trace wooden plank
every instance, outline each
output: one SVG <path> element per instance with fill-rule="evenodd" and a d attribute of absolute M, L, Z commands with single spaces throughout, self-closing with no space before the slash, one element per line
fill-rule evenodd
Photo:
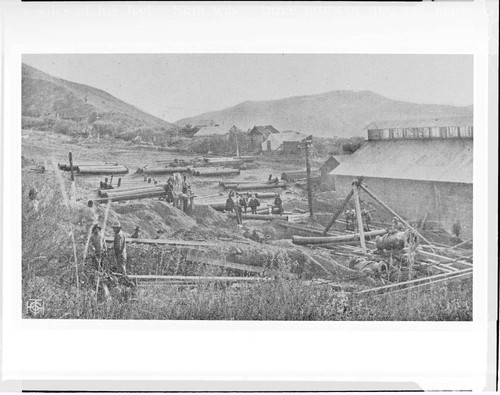
<path fill-rule="evenodd" d="M 169 281 L 171 280 L 176 281 L 199 282 L 219 281 L 224 282 L 243 282 L 266 281 L 272 281 L 272 279 L 267 277 L 233 277 L 227 276 L 223 277 L 195 276 L 174 276 L 152 275 L 128 275 L 127 277 L 133 280 L 158 280 Z"/>
<path fill-rule="evenodd" d="M 257 267 L 249 265 L 226 261 L 215 259 L 211 259 L 210 257 L 193 255 L 192 250 L 190 250 L 187 255 L 186 260 L 191 262 L 205 264 L 227 268 L 250 272 L 259 274 L 264 272 L 266 270 L 261 267 Z"/>
<path fill-rule="evenodd" d="M 364 228 L 362 219 L 361 208 L 359 197 L 358 188 L 360 188 L 356 185 L 353 185 L 353 189 L 352 187 L 355 203 L 356 209 L 356 213 L 358 225 L 358 229 L 360 242 L 363 253 L 366 254 L 367 249 L 366 248 L 364 233 Z"/>
<path fill-rule="evenodd" d="M 207 246 L 214 247 L 219 244 L 214 243 L 199 241 L 176 240 L 168 239 L 144 239 L 126 238 L 126 242 L 132 244 L 142 244 L 165 245 L 191 246 L 196 247 L 201 246 L 205 247 Z M 115 239 L 112 237 L 104 237 L 105 241 L 112 243 Z"/>
<path fill-rule="evenodd" d="M 342 211 L 346 205 L 353 195 L 353 190 L 351 190 L 342 203 L 337 210 L 329 223 L 325 228 L 322 233 L 324 234 L 322 235 L 326 235 L 329 230 L 333 225 L 342 212 Z"/>

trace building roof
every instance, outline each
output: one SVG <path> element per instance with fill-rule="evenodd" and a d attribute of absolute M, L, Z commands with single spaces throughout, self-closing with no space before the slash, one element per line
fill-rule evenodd
<path fill-rule="evenodd" d="M 239 130 L 233 125 L 207 125 L 209 126 L 204 126 L 200 128 L 200 130 L 193 136 L 196 137 L 200 137 L 219 136 L 223 136 L 229 133 L 234 130 Z"/>
<path fill-rule="evenodd" d="M 390 129 L 428 127 L 435 127 L 458 126 L 458 127 L 473 126 L 473 116 L 457 116 L 455 117 L 440 117 L 430 118 L 414 119 L 392 120 L 382 120 L 373 122 L 366 126 L 364 130 Z"/>
<path fill-rule="evenodd" d="M 473 140 L 458 140 L 399 140 L 369 141 L 367 145 L 357 151 L 329 173 L 335 175 L 358 177 L 362 176 L 366 177 L 428 181 L 462 183 L 472 184 L 473 180 Z"/>
<path fill-rule="evenodd" d="M 299 142 L 304 140 L 309 137 L 309 136 L 293 131 L 286 131 L 288 132 L 284 132 L 276 134 L 271 134 L 266 140 L 266 141 L 270 140 L 274 143 L 278 144 L 279 145 L 283 144 L 283 142 Z"/>
<path fill-rule="evenodd" d="M 259 134 L 266 135 L 270 134 L 279 133 L 280 132 L 271 125 L 263 125 L 265 126 L 260 125 L 262 126 L 254 126 L 249 132 L 249 134 Z"/>

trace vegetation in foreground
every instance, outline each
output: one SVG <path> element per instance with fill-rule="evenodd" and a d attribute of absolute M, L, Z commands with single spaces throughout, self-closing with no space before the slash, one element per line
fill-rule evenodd
<path fill-rule="evenodd" d="M 463 321 L 472 320 L 472 280 L 441 283 L 431 286 L 358 300 L 349 293 L 338 291 L 328 285 L 305 285 L 300 281 L 286 279 L 286 274 L 292 262 L 282 259 L 278 266 L 278 273 L 273 281 L 235 286 L 224 286 L 208 283 L 195 286 L 183 286 L 158 283 L 141 285 L 134 289 L 118 285 L 111 289 L 112 298 L 108 301 L 96 296 L 94 283 L 84 256 L 84 241 L 95 218 L 95 213 L 83 204 L 73 204 L 64 200 L 62 190 L 70 190 L 69 184 L 60 179 L 59 186 L 51 172 L 35 176 L 23 171 L 22 251 L 23 257 L 22 283 L 23 295 L 23 318 L 33 318 L 26 307 L 30 299 L 42 299 L 44 304 L 44 313 L 35 318 L 62 319 L 117 319 L 224 320 L 363 320 L 381 321 L 392 320 L 402 321 L 407 320 Z M 29 206 L 27 196 L 31 186 L 37 187 L 42 198 L 37 213 Z M 196 275 L 216 275 L 213 267 L 200 267 Z M 77 283 L 76 264 L 78 265 L 78 288 Z"/>

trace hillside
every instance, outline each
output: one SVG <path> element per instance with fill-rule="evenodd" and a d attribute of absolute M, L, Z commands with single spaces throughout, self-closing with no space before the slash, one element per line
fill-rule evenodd
<path fill-rule="evenodd" d="M 333 91 L 328 93 L 306 96 L 300 96 L 270 101 L 247 101 L 223 110 L 205 113 L 197 116 L 180 120 L 176 122 L 179 126 L 204 124 L 212 120 L 218 123 L 233 124 L 244 130 L 257 125 L 271 124 L 280 131 L 291 129 L 304 133 L 325 137 L 350 137 L 363 135 L 363 128 L 374 120 L 423 118 L 438 116 L 449 116 L 472 115 L 472 106 L 463 107 L 443 105 L 419 104 L 392 100 L 370 91 Z"/>
<path fill-rule="evenodd" d="M 54 77 L 28 65 L 22 64 L 22 115 L 33 122 L 38 119 L 40 124 L 47 122 L 47 118 L 63 120 L 79 124 L 72 127 L 82 129 L 95 121 L 95 115 L 98 115 L 100 123 L 107 123 L 107 127 L 111 127 L 115 135 L 133 133 L 138 129 L 160 130 L 164 132 L 178 130 L 177 126 L 146 113 L 131 105 L 124 102 L 104 91 L 82 84 L 72 82 Z"/>

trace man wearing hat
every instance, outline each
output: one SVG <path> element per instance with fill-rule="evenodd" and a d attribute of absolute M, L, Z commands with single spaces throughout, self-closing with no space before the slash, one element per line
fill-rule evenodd
<path fill-rule="evenodd" d="M 97 270 L 101 269 L 103 264 L 103 260 L 106 255 L 106 250 L 107 250 L 105 241 L 101 234 L 101 227 L 99 224 L 95 224 L 92 229 L 92 232 L 90 240 L 90 245 L 93 251 L 92 260 L 94 265 Z"/>
<path fill-rule="evenodd" d="M 136 239 L 140 238 L 140 227 L 138 226 L 136 226 L 134 230 L 134 232 L 131 236 L 131 238 L 135 238 Z"/>
<path fill-rule="evenodd" d="M 126 263 L 127 259 L 126 248 L 126 243 L 125 234 L 122 229 L 120 224 L 117 220 L 112 226 L 115 233 L 114 238 L 114 249 L 117 266 L 117 270 L 126 276 Z"/>

